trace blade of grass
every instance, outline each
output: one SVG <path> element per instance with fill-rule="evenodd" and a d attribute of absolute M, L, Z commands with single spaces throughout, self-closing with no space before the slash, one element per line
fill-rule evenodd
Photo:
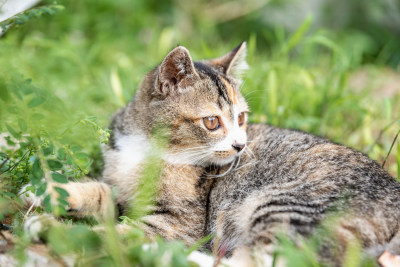
<path fill-rule="evenodd" d="M 399 129 L 396 135 L 395 136 L 395 137 L 387 154 L 384 161 L 383 160 L 382 167 L 384 167 L 387 160 L 389 156 L 396 141 L 400 133 L 400 129 Z"/>

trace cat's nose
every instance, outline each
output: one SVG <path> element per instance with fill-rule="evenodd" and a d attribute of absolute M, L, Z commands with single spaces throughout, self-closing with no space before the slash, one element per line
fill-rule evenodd
<path fill-rule="evenodd" d="M 235 142 L 236 143 L 232 144 L 232 147 L 238 152 L 240 152 L 245 146 L 245 144 L 239 144 Z"/>

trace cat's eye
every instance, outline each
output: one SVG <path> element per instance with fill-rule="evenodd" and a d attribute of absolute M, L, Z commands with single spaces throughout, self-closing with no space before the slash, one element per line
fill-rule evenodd
<path fill-rule="evenodd" d="M 245 112 L 241 112 L 240 114 L 239 112 L 238 118 L 238 122 L 239 126 L 242 126 L 245 122 Z"/>
<path fill-rule="evenodd" d="M 204 125 L 205 125 L 207 129 L 211 130 L 215 130 L 219 128 L 220 124 L 218 117 L 207 117 L 203 118 Z"/>

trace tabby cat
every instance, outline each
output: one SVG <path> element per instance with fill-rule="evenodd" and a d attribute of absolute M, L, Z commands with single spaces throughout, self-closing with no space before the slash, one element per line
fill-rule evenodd
<path fill-rule="evenodd" d="M 247 123 L 249 107 L 240 92 L 241 74 L 248 66 L 245 60 L 247 46 L 243 43 L 227 54 L 217 59 L 193 62 L 187 49 L 180 46 L 172 50 L 159 65 L 146 75 L 134 99 L 114 116 L 111 124 L 112 134 L 109 144 L 104 150 L 105 167 L 102 182 L 70 183 L 63 186 L 69 193 L 69 211 L 79 215 L 94 214 L 101 218 L 106 216 L 110 211 L 111 188 L 116 188 L 115 202 L 122 213 L 129 205 L 146 161 L 146 155 L 154 148 L 150 140 L 156 127 L 162 126 L 169 128 L 169 143 L 162 156 L 163 162 L 154 212 L 143 219 L 144 229 L 150 237 L 158 234 L 168 239 L 180 239 L 190 245 L 205 235 L 215 234 L 215 238 L 205 246 L 216 253 L 222 250 L 229 256 L 245 248 L 252 248 L 267 254 L 273 252 L 277 234 L 284 231 L 295 240 L 300 236 L 309 236 L 325 219 L 336 213 L 336 223 L 333 229 L 336 245 L 321 249 L 321 258 L 331 259 L 336 264 L 340 264 L 335 253 L 343 253 L 348 243 L 358 238 L 366 251 L 377 255 L 385 249 L 396 249 L 387 246 L 392 238 L 399 239 L 400 215 L 400 184 L 376 163 L 360 152 L 307 133 L 268 126 Z M 25 202 L 33 202 L 31 198 L 25 198 Z"/>

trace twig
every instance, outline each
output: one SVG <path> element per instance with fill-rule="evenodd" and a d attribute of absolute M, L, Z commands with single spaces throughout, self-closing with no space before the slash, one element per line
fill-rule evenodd
<path fill-rule="evenodd" d="M 22 222 L 26 222 L 25 221 L 27 218 L 32 209 L 36 203 L 37 201 L 37 199 L 35 199 L 35 200 L 31 205 L 27 212 L 25 214 Z"/>
<path fill-rule="evenodd" d="M 8 243 L 10 243 L 10 240 L 7 238 L 5 236 L 0 229 L 0 236 Z"/>
<path fill-rule="evenodd" d="M 30 154 L 32 151 L 31 147 L 29 150 L 30 151 L 25 152 L 25 153 L 18 162 L 16 162 L 12 167 L 11 165 L 8 169 L 1 173 L 1 174 L 6 172 L 11 171 L 21 162 L 22 162 L 22 159 L 23 161 L 28 153 Z"/>
<path fill-rule="evenodd" d="M 400 128 L 396 135 L 387 154 L 385 159 L 382 164 L 382 167 L 384 167 L 387 160 L 389 156 L 396 141 L 400 133 Z"/>
<path fill-rule="evenodd" d="M 7 157 L 0 166 L 0 170 L 10 158 L 11 157 Z"/>
<path fill-rule="evenodd" d="M 377 137 L 374 141 L 374 142 L 370 147 L 366 153 L 367 154 L 369 154 L 381 138 L 384 132 L 388 130 L 391 126 L 397 122 L 399 122 L 400 124 L 400 120 L 395 120 L 391 122 L 382 129 L 379 133 Z"/>

